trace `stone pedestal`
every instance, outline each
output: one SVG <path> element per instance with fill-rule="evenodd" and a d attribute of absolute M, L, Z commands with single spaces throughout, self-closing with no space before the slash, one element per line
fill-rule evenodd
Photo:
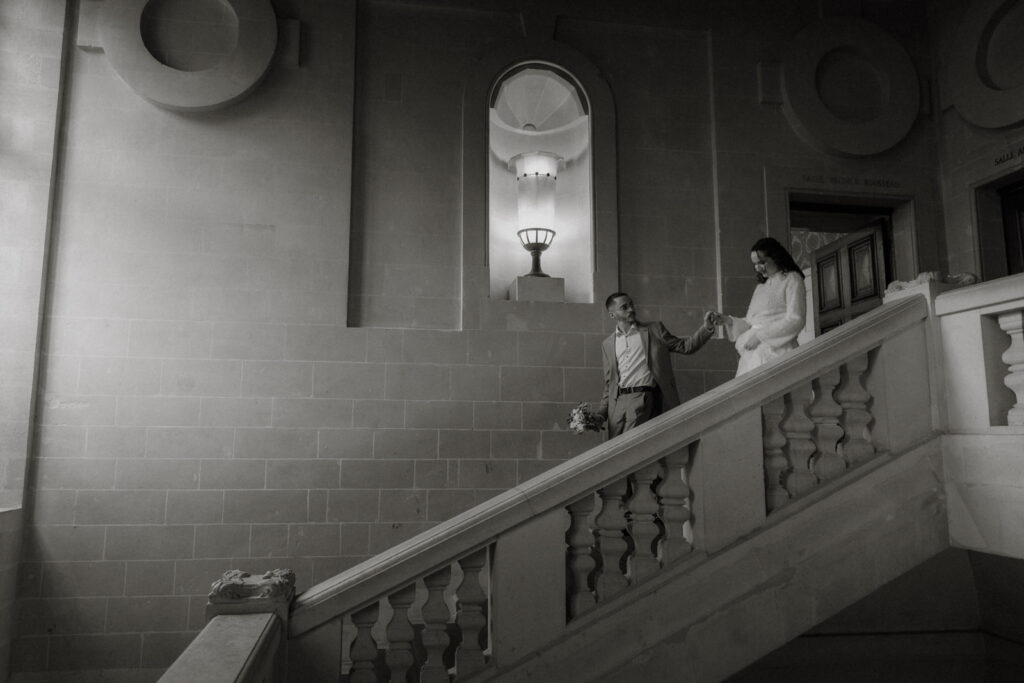
<path fill-rule="evenodd" d="M 518 301 L 565 302 L 564 278 L 529 276 L 518 276 L 509 287 L 509 300 Z"/>
<path fill-rule="evenodd" d="M 945 283 L 934 280 L 904 283 L 900 289 L 896 289 L 892 291 L 886 291 L 883 296 L 883 303 L 899 300 L 911 296 L 915 296 L 919 294 L 923 294 L 928 302 L 929 310 L 934 313 L 934 303 L 937 296 L 948 291 L 959 287 L 955 284 Z"/>

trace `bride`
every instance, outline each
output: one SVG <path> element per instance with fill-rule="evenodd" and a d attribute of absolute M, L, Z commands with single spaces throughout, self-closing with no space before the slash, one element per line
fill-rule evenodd
<path fill-rule="evenodd" d="M 745 317 L 722 316 L 729 339 L 734 342 L 739 355 L 737 376 L 754 369 L 789 350 L 797 347 L 797 336 L 804 327 L 806 314 L 806 297 L 803 274 L 788 251 L 775 238 L 767 237 L 757 241 L 751 249 L 751 260 L 757 274 L 758 283 L 754 291 Z"/>

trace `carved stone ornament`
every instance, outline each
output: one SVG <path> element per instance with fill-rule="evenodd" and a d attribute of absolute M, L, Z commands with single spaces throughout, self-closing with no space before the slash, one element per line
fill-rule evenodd
<path fill-rule="evenodd" d="M 781 59 L 781 88 L 783 112 L 794 132 L 809 145 L 826 153 L 848 157 L 871 156 L 888 150 L 904 139 L 917 119 L 920 101 L 920 85 L 915 68 L 908 54 L 897 40 L 877 26 L 852 16 L 836 16 L 822 19 L 806 27 L 792 39 Z"/>
<path fill-rule="evenodd" d="M 972 273 L 965 273 L 944 274 L 938 271 L 927 271 L 919 274 L 914 280 L 908 281 L 892 281 L 886 288 L 886 293 L 890 293 L 903 290 L 913 286 L 929 282 L 936 282 L 957 287 L 972 285 L 978 283 L 978 276 Z"/>
<path fill-rule="evenodd" d="M 249 599 L 266 599 L 283 598 L 289 600 L 294 595 L 296 576 L 291 569 L 277 569 L 269 571 L 258 577 L 253 577 L 249 573 L 236 569 L 225 572 L 222 577 L 213 583 L 208 597 L 211 602 L 224 602 Z"/>
<path fill-rule="evenodd" d="M 225 572 L 222 577 L 212 584 L 206 607 L 207 619 L 226 614 L 242 614 L 275 613 L 287 622 L 291 602 L 294 597 L 296 576 L 291 569 L 277 569 L 266 572 L 261 576 L 255 577 L 244 571 L 235 569 Z"/>

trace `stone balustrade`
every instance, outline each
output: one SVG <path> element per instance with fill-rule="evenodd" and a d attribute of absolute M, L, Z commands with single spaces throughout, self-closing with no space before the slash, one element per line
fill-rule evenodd
<path fill-rule="evenodd" d="M 687 484 L 690 444 L 653 463 L 576 501 L 567 508 L 571 519 L 567 539 L 567 574 L 570 578 L 567 587 L 568 619 L 577 617 L 602 602 L 606 602 L 631 586 L 645 581 L 664 567 L 688 554 L 693 548 L 690 503 L 691 490 Z"/>
<path fill-rule="evenodd" d="M 950 433 L 981 433 L 1004 427 L 1017 428 L 1024 425 L 1024 304 L 1024 274 L 1006 277 L 941 294 L 935 299 L 935 312 L 939 321 L 944 358 L 948 424 Z"/>
<path fill-rule="evenodd" d="M 421 683 L 448 681 L 450 671 L 464 678 L 488 667 L 491 654 L 489 605 L 501 600 L 488 572 L 503 544 L 499 542 L 478 549 L 354 611 L 341 621 L 342 670 L 348 672 L 350 682 L 405 681 L 414 668 Z M 695 442 L 672 452 L 666 456 L 580 498 L 562 508 L 564 536 L 560 551 L 565 562 L 554 583 L 561 585 L 562 625 L 610 600 L 689 554 L 693 547 L 688 470 Z M 538 542 L 539 549 L 552 544 Z"/>
<path fill-rule="evenodd" d="M 866 353 L 851 358 L 838 367 L 830 369 L 818 377 L 797 385 L 784 395 L 765 404 L 762 408 L 764 435 L 766 509 L 770 513 L 813 490 L 820 484 L 835 479 L 847 471 L 871 460 L 876 456 L 876 449 L 872 441 L 871 426 L 874 421 L 871 411 L 873 397 L 864 385 L 864 377 L 868 369 L 870 354 Z"/>
<path fill-rule="evenodd" d="M 942 388 L 947 426 L 943 444 L 944 485 L 949 507 L 949 535 L 951 544 L 980 552 L 1018 558 L 1024 557 L 1024 536 L 1019 515 L 1024 503 L 1024 492 L 1017 478 L 1007 474 L 1021 471 L 1024 446 L 1024 274 L 1018 274 L 937 295 L 934 307 L 940 333 L 944 382 Z"/>

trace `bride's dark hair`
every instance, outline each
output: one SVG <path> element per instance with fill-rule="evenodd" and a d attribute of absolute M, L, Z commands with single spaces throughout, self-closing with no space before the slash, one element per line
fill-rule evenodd
<path fill-rule="evenodd" d="M 751 252 L 756 252 L 764 257 L 771 258 L 772 260 L 782 273 L 791 272 L 796 272 L 802 279 L 804 276 L 802 270 L 785 247 L 774 238 L 770 237 L 765 237 L 756 241 L 751 248 Z M 759 273 L 757 275 L 758 282 L 764 282 L 768 279 Z"/>

